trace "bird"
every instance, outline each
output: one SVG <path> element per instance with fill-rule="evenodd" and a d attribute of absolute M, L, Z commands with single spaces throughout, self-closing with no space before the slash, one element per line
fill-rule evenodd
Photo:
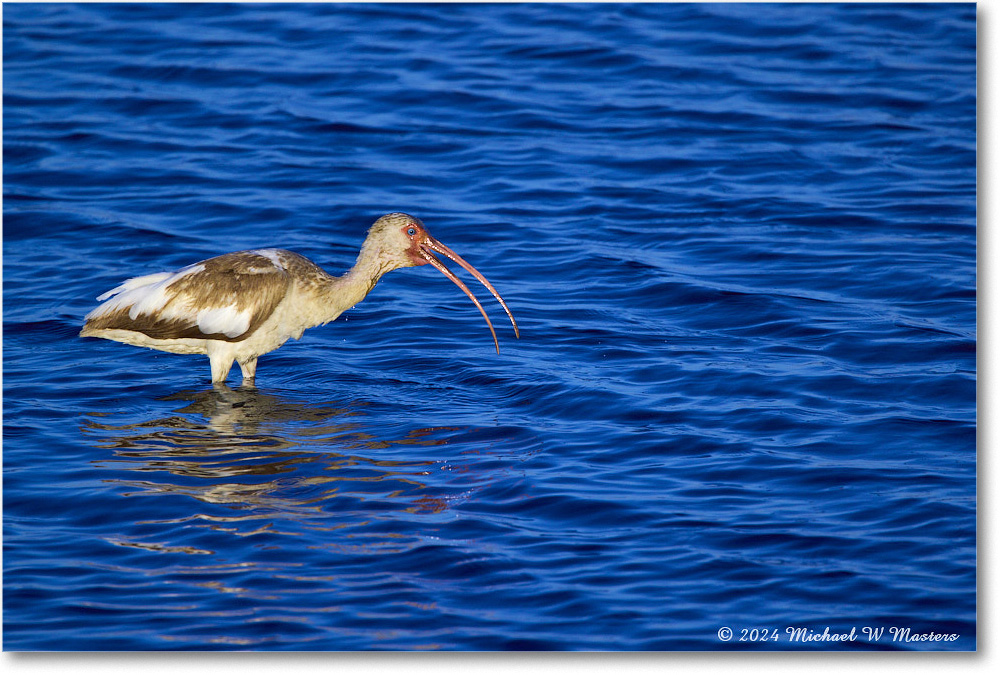
<path fill-rule="evenodd" d="M 329 323 L 365 298 L 384 274 L 396 269 L 431 264 L 459 287 L 473 301 L 488 324 L 499 355 L 497 332 L 473 291 L 433 254 L 442 254 L 468 271 L 492 293 L 507 314 L 518 338 L 519 329 L 511 311 L 496 289 L 478 270 L 430 234 L 421 220 L 406 213 L 396 212 L 379 217 L 369 229 L 353 267 L 341 276 L 332 276 L 301 254 L 273 247 L 223 254 L 173 271 L 137 276 L 96 298 L 101 304 L 86 315 L 80 337 L 96 337 L 178 354 L 203 354 L 209 357 L 213 385 L 225 384 L 234 362 L 240 365 L 244 384 L 254 385 L 258 357 L 278 348 L 290 339 L 300 339 L 305 329 Z"/>

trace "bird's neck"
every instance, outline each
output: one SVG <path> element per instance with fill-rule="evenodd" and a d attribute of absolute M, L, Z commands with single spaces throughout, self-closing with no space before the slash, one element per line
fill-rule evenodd
<path fill-rule="evenodd" d="M 341 276 L 332 278 L 326 288 L 324 304 L 332 316 L 326 320 L 331 321 L 345 311 L 361 301 L 375 286 L 380 278 L 386 273 L 397 268 L 384 258 L 379 251 L 363 247 L 354 266 L 347 272 Z"/>

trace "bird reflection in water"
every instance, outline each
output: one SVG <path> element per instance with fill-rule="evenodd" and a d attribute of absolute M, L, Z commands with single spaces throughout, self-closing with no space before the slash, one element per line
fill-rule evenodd
<path fill-rule="evenodd" d="M 96 462 L 109 476 L 104 480 L 126 488 L 124 496 L 186 496 L 198 501 L 197 511 L 185 506 L 179 514 L 177 501 L 148 509 L 151 517 L 170 516 L 144 523 L 196 524 L 242 536 L 258 534 L 302 534 L 304 530 L 335 530 L 393 514 L 439 512 L 470 487 L 466 474 L 460 487 L 437 452 L 407 452 L 424 458 L 398 460 L 378 458 L 378 454 L 392 455 L 394 446 L 432 447 L 445 445 L 454 427 L 414 428 L 395 438 L 372 433 L 363 402 L 311 404 L 293 401 L 249 387 L 234 389 L 216 386 L 206 391 L 184 391 L 159 400 L 183 403 L 168 417 L 129 424 L 108 424 L 95 414 L 85 420 L 82 430 L 101 448 L 113 450 L 114 457 Z M 135 472 L 143 474 L 141 481 L 132 477 Z"/>

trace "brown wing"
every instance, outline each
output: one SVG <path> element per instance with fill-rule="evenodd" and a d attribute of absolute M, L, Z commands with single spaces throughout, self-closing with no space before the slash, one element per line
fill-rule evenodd
<path fill-rule="evenodd" d="M 249 336 L 269 317 L 288 291 L 290 277 L 282 261 L 290 253 L 273 249 L 231 253 L 200 262 L 173 273 L 162 273 L 132 279 L 98 299 L 108 299 L 88 315 L 82 335 L 93 335 L 105 330 L 117 329 L 139 332 L 156 339 L 199 338 L 237 342 Z"/>

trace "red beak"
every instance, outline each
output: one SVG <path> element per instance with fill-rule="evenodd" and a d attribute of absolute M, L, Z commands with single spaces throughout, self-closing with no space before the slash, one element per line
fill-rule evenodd
<path fill-rule="evenodd" d="M 493 337 L 497 352 L 499 355 L 499 346 L 496 334 L 488 316 L 479 301 L 465 284 L 438 259 L 430 251 L 434 251 L 442 254 L 467 270 L 485 286 L 499 302 L 509 317 L 515 332 L 515 336 L 519 338 L 519 330 L 515 320 L 504 300 L 490 282 L 477 270 L 451 249 L 427 234 L 425 242 L 420 243 L 419 254 L 463 290 L 470 299 L 474 302 L 486 321 Z"/>

